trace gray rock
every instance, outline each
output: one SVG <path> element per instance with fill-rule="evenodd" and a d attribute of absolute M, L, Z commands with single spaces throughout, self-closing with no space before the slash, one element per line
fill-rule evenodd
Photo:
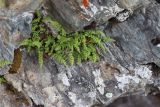
<path fill-rule="evenodd" d="M 17 13 L 13 11 L 8 10 L 0 10 L 0 20 L 1 18 L 0 25 L 0 60 L 7 60 L 12 62 L 14 55 L 14 51 L 17 47 L 18 49 L 18 42 L 19 42 L 25 38 L 28 38 L 30 34 L 31 30 L 30 29 L 31 25 L 30 24 L 33 16 L 32 13 L 27 12 L 21 13 Z M 3 69 L 4 68 L 0 68 L 0 73 L 1 75 L 7 72 L 9 68 L 8 66 L 7 68 Z"/>
<path fill-rule="evenodd" d="M 126 9 L 131 13 L 138 8 L 147 6 L 150 2 L 151 1 L 145 0 L 117 0 L 98 0 L 100 1 L 95 0 L 91 0 L 89 1 L 89 5 L 88 7 L 84 7 L 82 3 L 82 0 L 68 0 L 70 1 L 62 0 L 63 1 L 55 0 L 46 0 L 45 5 L 46 8 L 50 14 L 51 15 L 62 23 L 67 29 L 72 30 L 79 30 L 83 28 L 84 26 L 89 25 L 92 21 L 96 21 L 98 23 L 96 24 L 101 24 L 107 22 L 109 18 L 116 17 L 118 13 L 122 12 L 125 8 Z M 125 16 L 124 19 L 121 15 L 121 20 L 118 21 L 123 21 L 129 16 Z"/>
<path fill-rule="evenodd" d="M 150 6 L 146 8 L 146 12 L 145 13 L 141 10 L 140 10 L 136 12 L 128 19 L 124 22 L 122 23 L 118 23 L 111 26 L 113 27 L 106 27 L 106 31 L 105 29 L 106 34 L 111 35 L 116 41 L 115 45 L 106 45 L 110 47 L 110 56 L 108 57 L 112 56 L 111 60 L 110 61 L 118 62 L 123 66 L 127 68 L 134 67 L 139 64 L 146 64 L 149 62 L 155 62 L 155 63 L 160 61 L 160 53 L 159 55 L 160 48 L 154 45 L 151 41 L 156 38 L 159 38 L 160 34 L 159 36 L 160 29 L 159 26 L 160 22 L 159 19 L 160 15 L 158 11 L 160 8 L 160 6 L 158 5 L 150 5 Z"/>
<path fill-rule="evenodd" d="M 160 5 L 153 2 L 145 6 L 146 10 L 139 9 L 137 10 L 127 19 L 127 18 L 130 14 L 127 10 L 127 15 L 122 11 L 125 9 L 119 8 L 117 4 L 112 0 L 100 0 L 99 4 L 96 0 L 91 1 L 88 8 L 83 7 L 80 0 L 75 1 L 73 0 L 68 1 L 64 0 L 47 0 L 45 6 L 48 6 L 48 12 L 61 21 L 65 26 L 71 30 L 79 30 L 94 20 L 99 21 L 98 23 L 104 22 L 113 17 L 116 17 L 125 21 L 120 23 L 114 23 L 108 22 L 105 26 L 104 32 L 114 38 L 117 41 L 113 43 L 106 43 L 106 45 L 109 49 L 107 54 L 104 54 L 104 59 L 98 63 L 85 62 L 81 64 L 68 67 L 56 63 L 53 59 L 45 58 L 43 67 L 41 70 L 38 64 L 36 55 L 34 53 L 28 54 L 23 50 L 22 61 L 21 65 L 16 74 L 6 74 L 5 77 L 10 84 L 29 100 L 29 105 L 33 106 L 58 107 L 89 107 L 97 103 L 108 104 L 119 97 L 130 94 L 134 94 L 137 92 L 144 96 L 145 92 L 145 88 L 147 84 L 152 84 L 157 87 L 159 84 L 158 80 L 152 76 L 153 71 L 145 64 L 152 62 L 159 63 L 159 47 L 154 46 L 151 41 L 156 38 L 159 38 L 160 12 L 159 14 Z M 0 30 L 2 27 L 2 32 L 0 38 L 0 58 L 1 58 L 13 61 L 13 50 L 18 47 L 17 42 L 25 38 L 29 37 L 32 15 L 28 12 L 16 12 L 9 10 L 1 10 L 0 15 L 2 20 L 0 23 Z M 139 6 L 142 2 L 136 0 L 134 7 Z M 1 74 L 5 72 L 0 68 Z M 3 68 L 5 71 L 9 70 Z"/>
<path fill-rule="evenodd" d="M 1 90 L 0 97 L 0 107 L 31 107 L 30 103 L 31 102 L 27 100 L 29 99 L 25 99 L 27 98 L 21 93 L 17 91 L 15 90 L 17 89 L 13 89 L 15 88 L 8 84 L 1 84 L 0 87 L 0 92 Z"/>
<path fill-rule="evenodd" d="M 18 45 L 20 41 L 21 41 L 24 39 L 29 37 L 30 36 L 31 28 L 31 23 L 33 15 L 32 15 L 31 11 L 33 11 L 38 8 L 42 1 L 38 0 L 27 0 L 23 1 L 19 0 L 11 0 L 13 1 L 7 0 L 5 1 L 1 0 L 0 3 L 1 4 L 2 4 L 1 2 L 7 3 L 6 4 L 7 8 L 0 8 L 0 60 L 7 60 L 11 62 L 13 61 L 14 54 L 14 50 L 19 47 Z M 7 73 L 8 69 L 9 71 L 9 66 L 5 66 L 4 68 L 0 68 L 0 73 L 1 75 Z"/>

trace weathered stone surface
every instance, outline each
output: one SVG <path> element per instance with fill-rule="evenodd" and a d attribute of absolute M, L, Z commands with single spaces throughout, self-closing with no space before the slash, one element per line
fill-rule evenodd
<path fill-rule="evenodd" d="M 38 8 L 41 2 L 40 0 L 27 0 L 23 1 L 19 0 L 7 0 L 5 1 L 1 0 L 0 3 L 1 4 L 2 4 L 1 2 L 5 3 L 6 8 L 4 8 L 4 7 L 0 9 L 0 60 L 7 60 L 12 62 L 13 60 L 14 54 L 14 50 L 19 47 L 18 46 L 19 42 L 25 38 L 27 38 L 30 36 L 31 28 L 31 23 L 33 15 L 32 14 L 30 11 L 33 11 Z M 9 67 L 4 67 L 6 68 L 0 68 L 0 74 L 2 74 L 6 73 L 9 69 Z"/>
<path fill-rule="evenodd" d="M 18 43 L 19 41 L 25 39 L 23 38 L 29 37 L 30 33 L 30 25 L 32 18 L 32 13 L 27 12 L 21 13 L 17 13 L 14 11 L 8 10 L 0 10 L 0 42 L 0 60 L 8 60 L 12 62 L 14 55 L 14 48 L 15 50 L 18 46 Z M 0 68 L 0 74 L 7 73 L 3 71 L 6 71 L 8 71 L 9 68 L 4 68 L 6 69 L 2 70 L 2 68 Z"/>
<path fill-rule="evenodd" d="M 80 0 L 70 0 L 68 1 L 64 0 L 58 1 L 60 0 L 46 0 L 46 8 L 47 8 L 49 13 L 57 19 L 64 25 L 69 29 L 72 30 L 77 30 L 81 29 L 85 26 L 91 23 L 92 21 L 97 20 L 102 20 L 104 17 L 104 21 L 108 21 L 106 20 L 114 16 L 116 16 L 117 13 L 123 10 L 124 9 L 119 8 L 116 3 L 115 4 L 113 0 L 104 1 L 104 0 L 99 3 L 98 4 L 97 0 L 93 0 L 90 3 L 88 8 L 86 8 L 82 5 L 82 1 Z"/>
<path fill-rule="evenodd" d="M 89 24 L 93 21 L 96 21 L 98 25 L 99 24 L 109 21 L 107 20 L 113 17 L 120 16 L 121 16 L 121 20 L 119 21 L 124 21 L 126 18 L 121 15 L 117 15 L 119 14 L 117 13 L 124 14 L 122 11 L 125 9 L 129 10 L 130 14 L 131 13 L 137 8 L 145 6 L 150 3 L 148 0 L 119 0 L 121 1 L 115 0 L 117 1 L 111 0 L 98 0 L 100 1 L 94 0 L 90 0 L 89 3 L 89 7 L 84 7 L 82 3 L 82 0 L 70 0 L 68 1 L 64 0 L 58 1 L 60 0 L 46 0 L 46 5 L 45 5 L 48 11 L 52 16 L 58 20 L 69 29 L 72 30 L 77 30 L 81 29 L 85 26 Z M 123 13 L 120 13 L 121 11 Z M 129 17 L 129 15 L 126 16 Z"/>
<path fill-rule="evenodd" d="M 131 67 L 132 66 L 134 67 L 139 64 L 146 64 L 149 62 L 159 62 L 160 58 L 159 49 L 159 47 L 155 46 L 151 43 L 152 39 L 159 38 L 160 28 L 159 23 L 160 25 L 160 21 L 159 19 L 160 15 L 159 11 L 160 7 L 159 5 L 149 5 L 151 6 L 147 7 L 145 12 L 141 10 L 138 11 L 130 17 L 126 21 L 122 23 L 118 23 L 113 25 L 110 28 L 106 27 L 106 31 L 105 29 L 106 34 L 111 35 L 116 41 L 115 45 L 110 46 L 110 50 L 111 54 L 117 62 L 118 62 L 123 66 L 127 68 Z"/>
<path fill-rule="evenodd" d="M 24 1 L 20 0 L 5 0 L 5 2 L 6 8 L 13 9 L 11 10 L 24 11 L 24 10 L 27 11 L 33 11 L 38 8 L 43 0 L 22 0 Z"/>
<path fill-rule="evenodd" d="M 159 96 L 144 96 L 136 95 L 138 96 L 134 95 L 135 96 L 129 96 L 121 98 L 118 99 L 114 101 L 115 102 L 106 107 L 143 107 L 141 106 L 146 107 L 159 107 L 160 102 L 159 101 Z M 103 106 L 99 106 L 97 107 L 101 107 Z"/>
<path fill-rule="evenodd" d="M 159 13 L 160 5 L 153 3 L 149 4 L 147 2 L 146 10 L 136 10 L 126 21 L 119 23 L 112 23 L 110 22 L 103 26 L 106 34 L 114 38 L 117 41 L 113 43 L 107 43 L 106 45 L 109 49 L 108 53 L 104 55 L 104 59 L 97 63 L 85 62 L 79 65 L 69 67 L 65 67 L 56 63 L 53 59 L 45 59 L 43 69 L 39 69 L 39 64 L 38 66 L 36 55 L 33 53 L 27 54 L 23 49 L 22 63 L 20 68 L 16 74 L 6 74 L 5 77 L 13 86 L 27 98 L 28 98 L 34 102 L 29 101 L 29 105 L 33 106 L 36 105 L 48 107 L 89 107 L 97 103 L 109 104 L 115 99 L 121 96 L 137 92 L 142 95 L 146 94 L 146 84 L 152 84 L 156 87 L 160 85 L 158 77 L 153 77 L 154 71 L 144 64 L 152 62 L 159 63 L 159 47 L 155 46 L 151 43 L 152 39 L 159 38 L 160 28 L 160 11 Z M 51 13 L 56 15 L 56 18 L 60 20 L 61 22 L 72 30 L 77 30 L 81 29 L 86 25 L 87 25 L 94 20 L 102 22 L 106 21 L 112 17 L 118 17 L 123 20 L 131 14 L 129 12 L 121 14 L 123 8 L 119 8 L 117 4 L 112 0 L 103 0 L 99 3 L 94 0 L 90 2 L 90 6 L 87 8 L 83 7 L 80 0 L 75 1 L 71 0 L 70 1 L 62 0 L 47 0 L 47 5 Z M 8 10 L 1 10 L 0 15 L 1 19 L 0 26 L 2 30 L 0 38 L 0 50 L 1 48 L 0 58 L 11 60 L 13 59 L 13 52 L 17 45 L 18 41 L 29 36 L 30 32 L 30 26 L 32 15 L 28 12 L 23 12 L 21 13 Z M 144 3 L 140 0 L 135 0 L 134 3 L 138 6 Z M 16 5 L 20 5 L 15 2 L 15 6 L 10 4 L 10 8 L 15 9 Z M 132 10 L 136 9 L 134 5 L 132 8 L 124 7 L 124 9 Z M 5 72 L 0 68 L 1 74 Z"/>
<path fill-rule="evenodd" d="M 0 93 L 1 91 L 0 96 L 0 107 L 31 107 L 30 103 L 29 103 L 28 99 L 26 99 L 24 95 L 21 93 L 16 91 L 16 89 L 13 89 L 15 88 L 8 84 L 1 84 L 0 87 Z"/>

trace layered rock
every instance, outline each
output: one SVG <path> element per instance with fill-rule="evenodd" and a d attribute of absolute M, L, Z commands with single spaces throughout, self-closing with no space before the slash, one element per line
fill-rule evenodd
<path fill-rule="evenodd" d="M 68 67 L 59 64 L 52 59 L 48 58 L 43 59 L 45 62 L 42 69 L 40 70 L 35 53 L 26 54 L 25 50 L 22 50 L 22 62 L 19 69 L 13 74 L 6 74 L 5 77 L 11 85 L 25 96 L 30 107 L 36 105 L 48 107 L 89 107 L 95 104 L 108 104 L 118 97 L 132 93 L 133 94 L 137 93 L 142 95 L 150 93 L 150 88 L 155 87 L 159 87 L 159 72 L 152 68 L 159 67 L 155 65 L 159 63 L 159 48 L 153 42 L 159 38 L 160 12 L 159 14 L 160 5 L 153 1 L 150 4 L 148 0 L 143 1 L 141 0 L 129 0 L 128 5 L 125 4 L 127 0 L 122 0 L 115 2 L 112 0 L 94 0 L 90 1 L 88 9 L 84 7 L 80 0 L 75 1 L 73 0 L 68 1 L 66 0 L 46 0 L 44 7 L 52 16 L 57 19 L 67 28 L 73 31 L 83 29 L 83 27 L 89 24 L 93 21 L 97 21 L 97 26 L 104 30 L 104 32 L 114 38 L 117 41 L 113 43 L 107 43 L 108 53 L 104 55 L 103 60 L 97 63 L 85 62 L 81 64 Z M 14 10 L 5 10 L 7 9 L 0 10 L 0 17 L 2 20 L 0 23 L 1 34 L 0 38 L 0 58 L 10 60 L 12 61 L 14 56 L 14 50 L 19 46 L 17 42 L 29 37 L 31 30 L 30 31 L 32 17 L 32 13 L 27 11 L 37 8 L 32 5 L 35 3 L 37 4 L 41 2 L 28 0 L 28 4 L 24 6 L 23 2 L 17 0 L 13 0 L 14 3 L 7 7 Z M 6 68 L 0 69 L 0 74 L 5 74 L 10 68 Z M 16 5 L 21 5 L 20 7 Z"/>
<path fill-rule="evenodd" d="M 89 24 L 93 21 L 96 21 L 98 25 L 101 24 L 106 23 L 108 19 L 112 18 L 113 17 L 118 17 L 116 18 L 120 21 L 123 21 L 127 19 L 132 12 L 138 8 L 143 7 L 144 7 L 150 3 L 148 0 L 114 0 L 98 0 L 100 1 L 94 0 L 90 0 L 89 2 L 89 6 L 87 7 L 84 6 L 82 2 L 82 0 L 72 0 L 68 1 L 64 0 L 58 1 L 60 0 L 46 0 L 45 4 L 46 8 L 50 14 L 51 15 L 58 20 L 68 28 L 68 29 L 73 30 L 77 30 L 81 29 L 85 26 Z M 128 10 L 126 11 L 124 13 L 124 10 Z"/>
<path fill-rule="evenodd" d="M 31 28 L 31 23 L 33 15 L 32 14 L 34 10 L 38 8 L 41 2 L 39 1 L 36 2 L 36 5 L 32 5 L 30 4 L 35 4 L 35 1 L 33 1 L 29 0 L 27 4 L 25 4 L 26 2 L 19 1 L 14 0 L 9 2 L 1 0 L 3 1 L 0 1 L 5 3 L 4 8 L 0 9 L 0 53 L 0 60 L 4 60 L 11 61 L 12 63 L 14 55 L 14 50 L 19 47 L 18 45 L 20 41 L 24 39 L 24 38 L 28 38 L 30 36 Z M 0 74 L 2 74 L 6 73 L 9 69 L 9 67 L 5 67 L 4 69 L 2 68 L 0 68 Z M 9 5 L 16 5 L 17 8 L 15 8 Z M 10 7 L 7 7 L 7 3 L 8 5 Z M 25 5 L 26 7 L 22 6 Z"/>

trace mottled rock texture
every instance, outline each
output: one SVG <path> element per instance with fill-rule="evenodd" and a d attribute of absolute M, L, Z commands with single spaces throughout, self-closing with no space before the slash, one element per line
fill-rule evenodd
<path fill-rule="evenodd" d="M 4 74 L 9 84 L 12 84 L 15 89 L 24 97 L 27 102 L 21 102 L 18 106 L 24 105 L 24 107 L 28 106 L 61 107 L 90 107 L 95 104 L 105 104 L 107 105 L 119 97 L 124 95 L 135 94 L 143 95 L 151 93 L 151 89 L 159 87 L 159 71 L 157 71 L 160 57 L 160 48 L 156 46 L 160 41 L 160 6 L 156 1 L 140 0 L 114 0 L 90 0 L 89 7 L 85 8 L 81 2 L 81 0 L 46 0 L 42 6 L 44 10 L 58 20 L 69 30 L 74 31 L 83 29 L 84 26 L 88 25 L 93 21 L 97 21 L 97 27 L 101 28 L 106 34 L 112 36 L 116 41 L 113 43 L 106 43 L 106 48 L 108 48 L 108 53 L 104 55 L 101 61 L 96 63 L 84 62 L 82 64 L 66 67 L 57 63 L 53 59 L 45 58 L 43 67 L 41 70 L 39 67 L 36 54 L 32 51 L 29 55 L 25 50 L 21 50 L 22 54 L 22 63 L 20 63 L 20 67 L 14 74 L 8 73 L 9 66 L 0 69 L 0 73 Z M 42 2 L 35 0 L 26 0 L 26 4 L 19 0 L 9 1 L 7 6 L 0 10 L 0 59 L 4 59 L 12 61 L 14 58 L 14 50 L 19 47 L 18 42 L 30 36 L 31 30 L 30 31 L 32 17 L 33 17 L 32 11 L 36 9 Z M 8 94 L 7 99 L 12 99 L 13 102 L 15 101 L 13 97 Z M 17 107 L 15 102 L 14 104 L 13 107 Z M 9 102 L 8 107 L 12 107 Z M 0 101 L 1 102 L 5 101 L 4 99 Z M 159 90 L 153 90 L 157 92 Z M 7 104 L 6 102 L 1 104 Z"/>
<path fill-rule="evenodd" d="M 45 3 L 47 5 L 45 5 L 49 13 L 63 24 L 65 24 L 66 27 L 71 30 L 77 30 L 81 29 L 85 26 L 89 24 L 93 21 L 96 21 L 98 25 L 99 24 L 105 23 L 107 20 L 113 17 L 118 17 L 122 14 L 123 14 L 124 14 L 123 10 L 125 9 L 130 13 L 138 8 L 143 7 L 150 3 L 148 0 L 97 0 L 89 0 L 89 7 L 84 7 L 83 3 L 82 5 L 82 0 L 70 0 L 66 2 L 66 0 L 60 0 L 62 1 L 56 0 L 46 0 Z M 125 17 L 122 15 L 121 17 L 122 19 L 120 20 L 125 20 L 125 18 L 126 17 L 130 16 L 129 15 L 125 16 Z"/>

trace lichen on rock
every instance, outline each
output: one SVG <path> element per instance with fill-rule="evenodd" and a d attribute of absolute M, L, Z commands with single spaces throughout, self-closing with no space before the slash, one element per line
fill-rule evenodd
<path fill-rule="evenodd" d="M 148 0 L 129 0 L 129 7 L 122 6 L 113 0 L 91 0 L 88 7 L 84 8 L 82 5 L 81 0 L 46 0 L 44 5 L 41 5 L 42 1 L 34 0 L 24 0 L 28 3 L 18 0 L 12 0 L 8 6 L 2 9 L 3 6 L 0 5 L 0 59 L 4 59 L 13 62 L 13 65 L 17 63 L 19 64 L 12 68 L 11 71 L 15 71 L 14 74 L 9 74 L 10 65 L 0 69 L 0 74 L 4 76 L 9 84 L 13 86 L 17 93 L 7 93 L 4 85 L 0 85 L 0 90 L 2 91 L 0 99 L 0 106 L 17 107 L 22 105 L 26 107 L 36 106 L 53 107 L 90 107 L 97 104 L 103 105 L 104 104 L 108 105 L 114 100 L 122 96 L 126 96 L 133 94 L 146 95 L 146 87 L 150 87 L 147 94 L 152 93 L 152 85 L 157 91 L 160 84 L 159 75 L 152 75 L 156 72 L 147 65 L 152 62 L 158 65 L 159 60 L 160 61 L 159 47 L 153 45 L 151 41 L 155 38 L 159 38 L 160 26 L 160 12 L 159 14 L 160 5 L 154 1 L 144 2 Z M 103 56 L 102 60 L 96 63 L 86 62 L 72 66 L 67 67 L 59 64 L 47 56 L 44 60 L 44 67 L 40 69 L 34 52 L 27 54 L 23 49 L 20 56 L 15 54 L 18 58 L 14 57 L 14 53 L 15 49 L 19 48 L 19 41 L 30 37 L 31 29 L 31 22 L 33 18 L 33 11 L 39 8 L 40 5 L 43 7 L 39 9 L 43 12 L 42 13 L 51 15 L 71 31 L 79 31 L 94 21 L 97 23 L 95 27 L 100 27 L 106 34 L 112 36 L 116 41 L 113 43 L 108 43 L 104 44 L 108 47 L 108 52 Z M 16 101 L 16 96 L 20 96 L 21 95 L 25 101 L 20 100 Z M 113 23 L 109 22 L 111 18 L 115 19 Z M 129 9 L 133 10 L 133 14 L 130 13 Z M 156 65 L 152 65 L 153 69 Z M 146 4 L 144 6 L 140 4 Z M 21 64 L 19 63 L 21 59 Z M 121 0 L 121 2 L 125 0 Z"/>

